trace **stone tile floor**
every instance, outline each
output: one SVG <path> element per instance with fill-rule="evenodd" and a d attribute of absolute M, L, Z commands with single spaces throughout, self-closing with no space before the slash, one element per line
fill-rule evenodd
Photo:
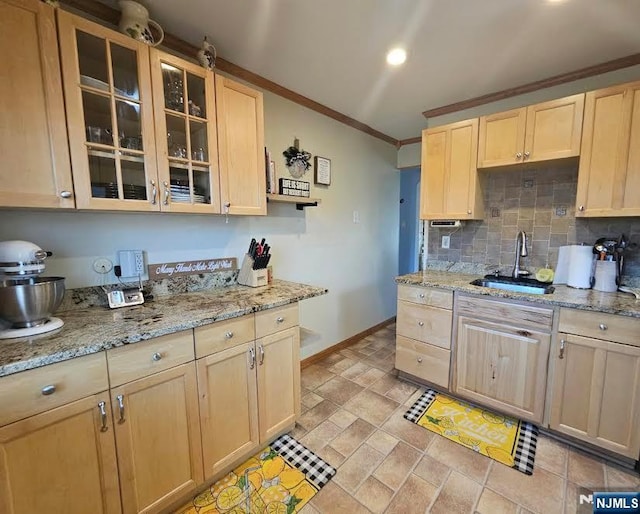
<path fill-rule="evenodd" d="M 303 514 L 327 514 L 388 513 L 408 514 L 429 512 L 440 514 L 473 513 L 491 514 L 510 513 L 568 514 L 577 512 L 578 487 L 597 489 L 605 486 L 640 490 L 640 477 L 630 471 L 621 469 L 544 436 L 539 438 L 533 476 L 528 476 L 456 444 L 404 419 L 403 414 L 422 392 L 417 386 L 396 378 L 394 369 L 395 349 L 395 325 L 390 325 L 372 335 L 302 370 L 302 415 L 293 433 L 295 437 L 339 470 L 336 476 L 301 510 Z"/>

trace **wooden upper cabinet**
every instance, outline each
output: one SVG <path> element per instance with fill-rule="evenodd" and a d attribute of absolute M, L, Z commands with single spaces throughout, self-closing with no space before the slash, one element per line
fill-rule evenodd
<path fill-rule="evenodd" d="M 86 209 L 155 211 L 160 209 L 160 187 L 157 176 L 155 141 L 148 46 L 125 35 L 58 9 L 59 38 L 68 125 L 70 148 L 77 208 Z"/>
<path fill-rule="evenodd" d="M 213 72 L 179 58 L 152 48 L 150 52 L 155 118 L 156 146 L 161 197 L 161 210 L 175 212 L 220 213 L 220 203 L 215 93 L 215 84 Z"/>
<path fill-rule="evenodd" d="M 478 118 L 424 130 L 422 136 L 422 159 L 421 182 L 420 215 L 421 219 L 482 219 L 484 214 L 483 210 L 482 197 L 476 165 L 478 137 Z"/>
<path fill-rule="evenodd" d="M 584 125 L 578 180 L 576 216 L 590 217 L 625 216 L 640 216 L 640 136 L 640 81 L 586 93 Z"/>
<path fill-rule="evenodd" d="M 0 207 L 37 207 L 74 208 L 73 189 L 67 139 L 55 20 L 53 8 L 38 0 L 0 0 L 0 53 L 2 60 L 0 71 L 0 152 L 3 162 L 0 172 Z"/>
<path fill-rule="evenodd" d="M 263 93 L 216 74 L 216 91 L 221 198 L 222 214 L 266 215 L 266 182 L 264 148 Z"/>
<path fill-rule="evenodd" d="M 484 168 L 517 164 L 521 162 L 534 162 L 579 156 L 580 152 L 580 144 L 584 103 L 584 93 L 533 105 L 527 107 L 481 117 L 477 168 Z"/>

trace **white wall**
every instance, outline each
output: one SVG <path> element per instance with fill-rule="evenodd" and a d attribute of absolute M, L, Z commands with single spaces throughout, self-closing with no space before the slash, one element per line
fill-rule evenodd
<path fill-rule="evenodd" d="M 232 217 L 200 215 L 23 211 L 0 211 L 0 240 L 17 239 L 30 240 L 55 254 L 48 261 L 47 274 L 65 276 L 68 289 L 100 284 L 102 277 L 92 271 L 91 266 L 96 257 L 107 257 L 116 262 L 116 251 L 123 249 L 144 249 L 150 263 L 234 256 L 240 260 L 252 237 L 265 237 L 272 247 L 274 274 L 277 278 L 328 287 L 330 294 L 301 302 L 301 324 L 304 328 L 302 357 L 309 356 L 395 315 L 395 277 L 397 273 L 399 173 L 395 172 L 396 149 L 392 146 L 265 91 L 265 127 L 266 145 L 271 150 L 279 176 L 288 176 L 282 153 L 298 136 L 302 150 L 331 159 L 332 172 L 331 185 L 327 187 L 314 187 L 312 169 L 302 178 L 312 183 L 311 195 L 321 197 L 322 205 L 297 211 L 294 204 L 269 204 L 267 217 Z M 352 223 L 354 209 L 360 212 L 360 224 Z M 108 282 L 116 282 L 112 274 Z"/>

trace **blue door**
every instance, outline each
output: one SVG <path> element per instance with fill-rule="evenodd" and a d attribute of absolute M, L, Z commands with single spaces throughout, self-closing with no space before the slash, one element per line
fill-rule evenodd
<path fill-rule="evenodd" d="M 400 170 L 401 178 L 400 182 L 399 247 L 399 275 L 411 273 L 418 271 L 419 261 L 419 250 L 418 246 L 419 234 L 419 197 L 420 175 L 420 167 Z"/>

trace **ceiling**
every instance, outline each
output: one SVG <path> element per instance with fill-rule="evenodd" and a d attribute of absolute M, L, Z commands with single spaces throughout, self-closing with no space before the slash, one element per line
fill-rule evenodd
<path fill-rule="evenodd" d="M 640 52 L 640 0 L 399 0 L 146 0 L 151 16 L 171 33 L 198 47 L 206 34 L 224 59 L 348 116 L 398 140 L 416 137 L 427 124 L 422 111 L 521 85 Z M 392 69 L 385 62 L 385 53 L 395 45 L 405 46 L 409 55 L 404 66 Z"/>

